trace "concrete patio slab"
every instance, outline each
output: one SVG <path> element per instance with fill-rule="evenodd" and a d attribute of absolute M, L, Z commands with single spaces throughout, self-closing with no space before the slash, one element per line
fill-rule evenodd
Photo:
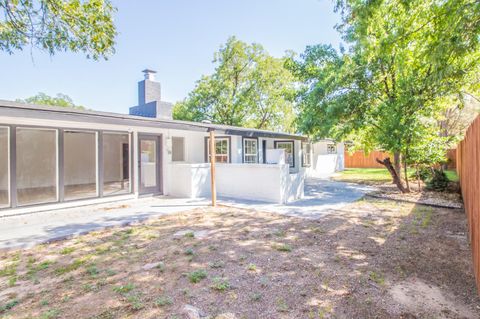
<path fill-rule="evenodd" d="M 203 200 L 180 199 L 165 197 L 148 197 L 132 200 L 126 200 L 115 202 L 64 209 L 53 210 L 14 216 L 8 216 L 0 218 L 0 249 L 11 248 L 27 248 L 37 244 L 77 235 L 104 228 L 124 225 L 136 222 L 140 222 L 152 217 L 184 211 L 208 205 L 209 201 Z"/>
<path fill-rule="evenodd" d="M 260 211 L 265 211 L 305 218 L 320 218 L 334 212 L 339 209 L 361 198 L 368 193 L 376 190 L 376 188 L 371 186 L 333 181 L 327 178 L 308 178 L 305 183 L 305 194 L 304 198 L 284 205 L 253 201 L 223 198 L 218 202 L 222 204 L 243 208 L 254 209 Z"/>
<path fill-rule="evenodd" d="M 153 217 L 185 211 L 201 207 L 207 207 L 211 202 L 207 199 L 187 199 L 165 197 L 150 197 L 72 208 L 54 210 L 15 216 L 8 216 L 0 218 L 0 249 L 11 248 L 27 248 L 37 244 L 64 238 L 114 226 L 119 226 L 146 220 Z M 306 180 L 305 189 L 305 198 L 285 205 L 253 201 L 224 198 L 219 198 L 217 204 L 277 213 L 292 216 L 307 218 L 320 218 L 334 212 L 344 206 L 363 197 L 367 193 L 375 189 L 369 186 L 332 181 L 327 179 L 311 179 Z"/>

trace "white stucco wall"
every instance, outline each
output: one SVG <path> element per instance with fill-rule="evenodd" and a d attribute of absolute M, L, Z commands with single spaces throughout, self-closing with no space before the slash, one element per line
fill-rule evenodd
<path fill-rule="evenodd" d="M 304 180 L 305 174 L 303 170 L 295 174 L 290 174 L 288 165 L 250 164 L 224 164 L 216 163 L 216 181 L 217 195 L 220 196 L 248 200 L 253 200 L 280 203 L 284 203 L 302 198 L 304 194 Z M 173 177 L 169 188 L 171 196 L 182 197 L 197 198 L 210 196 L 210 164 L 183 164 L 178 163 L 170 165 L 170 171 Z"/>
<path fill-rule="evenodd" d="M 332 141 L 320 141 L 312 144 L 312 163 L 311 167 L 307 168 L 307 175 L 309 176 L 316 177 L 323 176 L 335 173 L 335 172 L 344 170 L 344 142 L 336 143 Z M 327 145 L 334 143 L 336 146 L 336 154 L 328 154 L 327 149 Z"/>

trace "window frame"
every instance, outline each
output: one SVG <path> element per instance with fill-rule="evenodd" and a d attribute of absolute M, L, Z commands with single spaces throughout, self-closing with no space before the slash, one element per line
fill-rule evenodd
<path fill-rule="evenodd" d="M 133 133 L 127 130 L 119 130 L 111 129 L 105 130 L 75 126 L 52 126 L 29 124 L 14 124 L 0 123 L 0 127 L 9 128 L 9 177 L 9 206 L 1 206 L 0 211 L 11 209 L 43 206 L 51 204 L 69 203 L 87 201 L 101 198 L 130 195 L 133 193 L 135 180 L 134 173 Z M 17 195 L 16 165 L 17 153 L 16 137 L 18 128 L 46 130 L 52 130 L 56 131 L 56 148 L 57 196 L 57 200 L 55 201 L 19 205 Z M 97 137 L 96 141 L 97 175 L 98 195 L 94 197 L 65 200 L 64 195 L 64 172 L 63 153 L 64 143 L 63 139 L 65 131 L 95 132 Z M 101 184 L 103 177 L 100 170 L 103 166 L 102 160 L 103 152 L 102 146 L 103 142 L 103 133 L 116 133 L 128 135 L 129 153 L 129 191 L 121 194 L 103 194 Z"/>
<path fill-rule="evenodd" d="M 9 171 L 10 177 L 14 182 L 10 184 L 12 188 L 10 191 L 10 207 L 14 208 L 19 207 L 28 207 L 52 204 L 63 202 L 63 171 L 60 167 L 63 162 L 63 129 L 58 127 L 27 125 L 13 125 L 10 132 L 15 137 L 9 141 L 14 141 L 14 145 L 9 149 L 12 153 L 10 156 L 11 164 L 14 168 Z M 18 150 L 17 135 L 19 129 L 43 131 L 53 131 L 55 135 L 55 182 L 56 196 L 54 200 L 50 200 L 32 203 L 21 204 L 18 200 L 18 185 L 17 166 Z"/>
<path fill-rule="evenodd" d="M 331 155 L 332 154 L 337 154 L 337 147 L 336 143 L 327 143 L 327 154 Z M 332 145 L 334 150 L 333 152 L 329 149 Z"/>
<path fill-rule="evenodd" d="M 58 202 L 69 202 L 88 199 L 92 199 L 101 197 L 99 193 L 100 192 L 99 177 L 100 172 L 99 167 L 99 132 L 94 130 L 82 129 L 69 129 L 62 129 L 61 131 L 62 139 L 60 144 L 62 149 L 62 154 L 59 154 L 62 162 L 62 166 L 60 169 L 60 162 L 58 166 L 58 169 L 61 175 L 60 179 L 61 187 L 61 197 Z M 65 196 L 65 148 L 65 133 L 69 132 L 73 132 L 90 134 L 94 134 L 95 138 L 95 174 L 96 194 L 95 196 L 91 196 L 68 199 Z"/>
<path fill-rule="evenodd" d="M 12 204 L 12 198 L 11 191 L 12 193 L 11 186 L 12 188 L 11 173 L 12 169 L 11 166 L 11 160 L 12 156 L 11 154 L 12 150 L 11 145 L 12 136 L 12 131 L 11 126 L 5 125 L 0 125 L 0 129 L 6 129 L 7 133 L 7 152 L 6 156 L 7 164 L 7 203 L 4 205 L 0 204 L 0 209 L 3 209 L 10 208 Z"/>
<path fill-rule="evenodd" d="M 312 163 L 312 143 L 308 142 L 302 142 L 302 146 L 301 144 L 302 150 L 302 167 L 311 167 Z M 305 151 L 305 147 L 309 147 L 308 152 Z M 308 158 L 308 162 L 307 164 L 306 158 Z"/>
<path fill-rule="evenodd" d="M 183 136 L 172 136 L 171 139 L 171 161 L 175 163 L 179 163 L 187 161 L 186 160 L 186 154 L 185 137 Z M 183 153 L 183 159 L 181 160 L 174 160 L 174 156 L 173 155 L 174 151 L 173 148 L 174 144 L 173 140 L 175 139 L 181 139 L 182 141 L 182 146 L 183 150 L 182 155 Z"/>
<path fill-rule="evenodd" d="M 251 164 L 258 164 L 259 162 L 259 143 L 258 138 L 254 137 L 242 137 L 242 163 Z M 256 145 L 255 149 L 256 153 L 254 154 L 247 154 L 246 151 L 246 145 L 245 145 L 247 141 L 252 141 L 256 143 Z M 253 162 L 247 162 L 246 160 L 246 156 L 255 156 L 255 161 Z"/>
<path fill-rule="evenodd" d="M 133 193 L 133 184 L 135 181 L 133 177 L 133 136 L 131 132 L 125 131 L 104 130 L 100 130 L 98 133 L 97 145 L 98 145 L 97 153 L 98 177 L 99 196 L 96 198 L 110 197 L 126 195 Z M 116 193 L 104 193 L 105 187 L 105 183 L 104 179 L 105 175 L 104 164 L 105 159 L 104 156 L 104 136 L 109 134 L 114 135 L 127 135 L 129 153 L 128 156 L 129 163 L 128 167 L 129 171 L 129 176 L 128 180 L 129 184 L 128 190 L 124 192 Z"/>
<path fill-rule="evenodd" d="M 226 140 L 227 142 L 227 155 L 226 153 L 227 158 L 227 162 L 221 162 L 216 159 L 216 162 L 221 163 L 231 163 L 231 137 L 229 136 L 215 136 L 215 142 L 217 142 L 221 140 Z M 205 137 L 205 141 L 204 154 L 205 162 L 208 163 L 210 162 L 209 143 L 210 138 L 208 136 Z M 216 152 L 216 156 L 218 155 Z"/>
<path fill-rule="evenodd" d="M 293 140 L 277 140 L 275 141 L 274 142 L 274 148 L 277 149 L 285 149 L 283 148 L 279 148 L 277 144 L 288 143 L 292 145 L 292 163 L 289 163 L 289 167 L 291 168 L 295 168 L 296 163 L 295 162 L 295 141 Z"/>

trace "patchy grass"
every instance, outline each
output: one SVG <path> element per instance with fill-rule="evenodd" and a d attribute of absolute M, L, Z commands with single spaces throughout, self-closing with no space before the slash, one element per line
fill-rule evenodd
<path fill-rule="evenodd" d="M 443 318 L 448 311 L 448 318 L 475 318 L 480 317 L 468 243 L 466 235 L 465 216 L 460 210 L 444 210 L 400 202 L 365 198 L 317 220 L 304 219 L 268 213 L 223 207 L 198 209 L 188 212 L 163 216 L 135 226 L 114 228 L 24 250 L 11 251 L 0 254 L 0 317 L 9 319 L 72 318 L 106 319 L 111 318 L 183 318 L 182 308 L 187 304 L 194 305 L 211 318 L 225 312 L 232 312 L 239 318 L 386 318 Z M 443 297 L 436 303 L 422 294 L 422 290 L 406 292 L 406 296 L 396 296 L 405 289 L 395 289 L 399 284 L 408 287 L 419 282 Z M 189 235 L 179 237 L 174 234 L 190 229 L 203 230 L 212 234 L 200 240 Z"/>
<path fill-rule="evenodd" d="M 195 237 L 194 232 L 190 231 L 188 233 L 187 231 L 184 235 L 184 237 L 189 238 L 193 238 Z"/>
<path fill-rule="evenodd" d="M 128 284 L 117 286 L 115 286 L 111 289 L 115 292 L 121 294 L 125 294 L 131 291 L 135 288 L 135 285 L 131 283 L 128 283 Z"/>
<path fill-rule="evenodd" d="M 391 176 L 387 169 L 381 168 L 348 168 L 343 171 L 338 173 L 333 179 L 339 181 L 359 183 L 374 184 L 381 184 L 393 181 L 392 180 Z M 445 170 L 448 179 L 452 182 L 458 182 L 458 176 L 454 170 Z M 409 176 L 412 176 L 415 172 L 415 168 L 409 168 L 408 171 Z M 403 175 L 403 169 L 402 172 Z"/>
<path fill-rule="evenodd" d="M 63 248 L 60 252 L 60 254 L 64 255 L 68 255 L 74 252 L 75 250 L 75 248 L 73 247 L 67 247 Z"/>
<path fill-rule="evenodd" d="M 159 306 L 157 307 L 162 307 L 169 306 L 173 304 L 173 301 L 171 297 L 167 296 L 159 296 L 155 301 L 155 305 Z"/>
<path fill-rule="evenodd" d="M 19 301 L 15 299 L 13 299 L 2 305 L 0 305 L 0 313 L 7 311 L 13 308 L 20 303 L 19 302 Z"/>
<path fill-rule="evenodd" d="M 454 182 L 458 182 L 459 180 L 459 178 L 455 170 L 445 170 L 445 173 L 449 181 Z"/>
<path fill-rule="evenodd" d="M 292 247 L 290 245 L 286 244 L 274 244 L 273 247 L 275 250 L 282 252 L 290 252 L 292 251 Z"/>
<path fill-rule="evenodd" d="M 334 177 L 335 180 L 349 182 L 362 182 L 378 184 L 379 183 L 385 183 L 391 181 L 391 176 L 387 169 L 379 168 L 348 168 L 343 171 L 338 173 L 338 175 Z"/>
<path fill-rule="evenodd" d="M 222 292 L 230 288 L 231 286 L 228 280 L 229 279 L 224 278 L 216 277 L 212 279 L 213 283 L 211 286 L 211 288 L 217 291 L 221 291 Z"/>
<path fill-rule="evenodd" d="M 207 276 L 207 272 L 204 270 L 195 270 L 197 271 L 190 272 L 187 276 L 190 282 L 193 283 L 197 283 L 206 278 Z"/>

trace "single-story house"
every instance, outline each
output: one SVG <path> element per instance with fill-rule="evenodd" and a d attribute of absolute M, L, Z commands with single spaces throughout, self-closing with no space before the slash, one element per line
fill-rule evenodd
<path fill-rule="evenodd" d="M 146 195 L 166 195 L 191 198 L 208 197 L 210 193 L 209 134 L 213 130 L 215 134 L 217 192 L 219 196 L 283 203 L 303 198 L 305 175 L 323 173 L 328 170 L 342 169 L 338 159 L 331 159 L 333 155 L 343 156 L 343 148 L 330 141 L 321 141 L 312 145 L 305 136 L 207 123 L 172 120 L 172 105 L 161 100 L 160 84 L 154 80 L 154 71 L 145 70 L 145 79 L 139 82 L 139 104 L 130 109 L 130 115 L 47 106 L 33 105 L 0 100 L 0 215 L 4 215 L 134 198 Z M 324 161 L 320 153 L 315 154 L 315 150 L 323 148 L 328 160 Z M 323 167 L 323 162 L 328 163 L 329 167 Z"/>

